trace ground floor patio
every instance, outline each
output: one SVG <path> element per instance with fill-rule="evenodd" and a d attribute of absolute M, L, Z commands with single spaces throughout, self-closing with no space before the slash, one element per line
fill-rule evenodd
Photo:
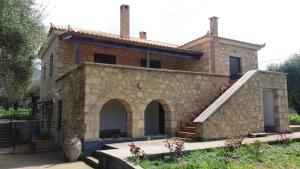
<path fill-rule="evenodd" d="M 83 162 L 82 161 L 72 162 L 69 163 L 64 160 L 64 157 L 63 152 L 59 151 L 54 151 L 56 152 L 39 153 L 35 154 L 4 154 L 0 155 L 0 168 L 7 169 L 60 169 L 93 169 L 87 165 Z"/>

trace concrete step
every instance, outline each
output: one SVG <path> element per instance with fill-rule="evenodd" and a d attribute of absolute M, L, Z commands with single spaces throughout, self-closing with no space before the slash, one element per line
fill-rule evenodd
<path fill-rule="evenodd" d="M 255 133 L 249 133 L 248 136 L 250 138 L 264 137 L 271 135 L 274 135 L 276 133 L 270 133 L 262 132 L 259 132 Z"/>
<path fill-rule="evenodd" d="M 93 168 L 99 168 L 99 161 L 96 157 L 92 156 L 88 156 L 84 158 L 86 159 L 84 160 L 86 164 L 87 164 Z"/>
<path fill-rule="evenodd" d="M 290 125 L 290 128 L 291 132 L 300 132 L 300 125 Z"/>
<path fill-rule="evenodd" d="M 196 133 L 189 132 L 177 131 L 176 134 L 177 137 L 191 139 L 195 139 L 196 137 Z"/>
<path fill-rule="evenodd" d="M 182 127 L 181 130 L 181 131 L 185 132 L 189 132 L 194 133 L 196 132 L 196 127 L 190 127 L 184 126 L 186 127 Z"/>

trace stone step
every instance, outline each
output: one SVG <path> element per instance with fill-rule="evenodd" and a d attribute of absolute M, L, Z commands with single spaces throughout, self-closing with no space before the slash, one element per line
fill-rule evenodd
<path fill-rule="evenodd" d="M 182 138 L 195 139 L 196 137 L 196 133 L 189 132 L 177 131 L 176 134 L 176 136 Z"/>
<path fill-rule="evenodd" d="M 9 140 L 0 140 L 0 144 L 5 144 L 9 143 Z"/>
<path fill-rule="evenodd" d="M 182 127 L 181 130 L 181 131 L 185 132 L 189 132 L 194 133 L 196 132 L 196 127 L 190 127 L 184 126 L 186 127 Z"/>
<path fill-rule="evenodd" d="M 99 168 L 99 161 L 96 157 L 92 156 L 88 156 L 84 158 L 86 159 L 84 160 L 86 164 L 87 164 L 93 168 Z"/>
<path fill-rule="evenodd" d="M 8 138 L 11 137 L 7 134 L 0 134 L 0 139 L 3 138 Z"/>
<path fill-rule="evenodd" d="M 9 135 L 9 132 L 5 131 L 6 132 L 0 132 L 0 136 L 4 136 Z"/>
<path fill-rule="evenodd" d="M 0 142 L 3 141 L 9 141 L 9 138 L 7 137 L 0 137 Z"/>
<path fill-rule="evenodd" d="M 11 131 L 5 130 L 1 131 L 0 130 L 0 135 L 8 135 L 10 132 Z"/>
<path fill-rule="evenodd" d="M 9 128 L 0 128 L 0 132 L 8 132 L 9 130 Z"/>
<path fill-rule="evenodd" d="M 300 132 L 300 125 L 290 125 L 290 128 L 291 132 Z"/>
<path fill-rule="evenodd" d="M 0 148 L 6 148 L 12 146 L 8 143 L 6 144 L 0 144 Z"/>

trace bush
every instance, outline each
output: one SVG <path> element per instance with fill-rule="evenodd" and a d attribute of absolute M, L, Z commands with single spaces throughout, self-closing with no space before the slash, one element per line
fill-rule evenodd
<path fill-rule="evenodd" d="M 170 152 L 175 159 L 179 159 L 182 155 L 182 151 L 184 148 L 184 141 L 180 140 L 182 139 L 176 138 L 170 138 L 172 139 L 167 139 L 164 141 L 165 145 L 165 147 L 169 149 Z"/>
<path fill-rule="evenodd" d="M 277 141 L 279 144 L 288 145 L 291 141 L 291 137 L 287 136 L 288 132 L 283 132 L 279 134 Z"/>
<path fill-rule="evenodd" d="M 294 110 L 290 110 L 289 117 L 290 124 L 295 125 L 300 125 L 300 115 L 297 114 Z"/>
<path fill-rule="evenodd" d="M 11 119 L 11 116 L 13 116 L 13 119 L 18 120 L 28 120 L 33 119 L 31 109 L 24 108 L 20 108 L 16 110 L 15 110 L 11 108 L 7 110 L 3 109 L 5 108 L 0 107 L 0 119 Z"/>
<path fill-rule="evenodd" d="M 133 143 L 132 143 L 130 144 L 129 145 L 130 149 L 130 153 L 134 156 L 135 159 L 145 159 L 146 157 L 146 152 L 145 154 L 144 150 L 140 149 L 142 148 Z"/>
<path fill-rule="evenodd" d="M 230 161 L 236 157 L 234 151 L 242 146 L 242 141 L 245 139 L 242 137 L 231 137 L 227 139 L 226 138 L 224 149 L 223 147 L 224 151 L 224 155 L 226 163 L 230 163 Z"/>
<path fill-rule="evenodd" d="M 233 151 L 238 148 L 242 145 L 242 141 L 245 139 L 242 137 L 231 137 L 227 139 L 226 138 L 224 150 L 227 152 L 233 152 Z"/>

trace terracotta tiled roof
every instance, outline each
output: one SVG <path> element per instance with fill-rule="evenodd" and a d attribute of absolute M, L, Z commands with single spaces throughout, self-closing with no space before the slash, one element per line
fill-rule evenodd
<path fill-rule="evenodd" d="M 51 32 L 51 30 L 56 30 L 55 34 L 59 34 L 67 32 L 72 32 L 84 35 L 89 36 L 114 40 L 121 40 L 126 42 L 130 42 L 142 44 L 147 45 L 152 45 L 160 47 L 164 47 L 178 49 L 179 45 L 176 45 L 162 42 L 150 40 L 141 39 L 132 37 L 128 38 L 122 38 L 118 35 L 110 33 L 99 31 L 84 29 L 76 28 L 69 26 L 63 26 L 51 24 L 51 27 L 49 32 Z"/>
<path fill-rule="evenodd" d="M 241 43 L 253 46 L 260 47 L 260 48 L 265 47 L 265 44 L 258 44 L 246 42 L 232 39 L 218 36 L 212 36 L 207 34 L 205 35 L 200 37 L 186 43 L 180 46 L 179 47 L 179 48 L 183 48 L 187 45 L 192 43 L 198 40 L 208 37 L 215 37 L 221 39 L 230 41 L 234 42 Z"/>

